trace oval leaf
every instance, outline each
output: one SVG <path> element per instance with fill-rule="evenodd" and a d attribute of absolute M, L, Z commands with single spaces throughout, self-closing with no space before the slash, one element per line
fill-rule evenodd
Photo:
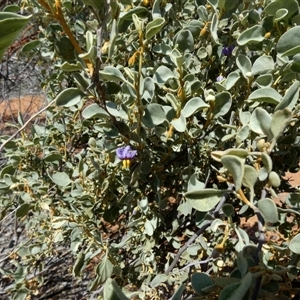
<path fill-rule="evenodd" d="M 213 113 L 215 117 L 224 115 L 230 110 L 232 103 L 232 98 L 230 93 L 225 91 L 216 95 L 215 104 L 213 109 Z"/>
<path fill-rule="evenodd" d="M 226 155 L 221 158 L 221 161 L 226 169 L 230 172 L 233 178 L 236 190 L 238 191 L 241 187 L 244 174 L 244 159 L 242 159 L 236 156 L 232 155 Z"/>
<path fill-rule="evenodd" d="M 146 29 L 146 39 L 149 40 L 154 36 L 163 28 L 165 21 L 163 18 L 159 17 L 155 19 L 147 24 Z"/>
<path fill-rule="evenodd" d="M 186 118 L 190 117 L 193 114 L 202 109 L 210 107 L 209 106 L 209 105 L 203 101 L 200 97 L 197 97 L 190 99 L 185 105 L 182 111 L 182 115 Z"/>
<path fill-rule="evenodd" d="M 158 67 L 154 74 L 153 79 L 157 84 L 165 84 L 170 78 L 174 77 L 174 75 L 172 71 L 168 68 L 164 66 L 159 66 L 161 67 Z"/>
<path fill-rule="evenodd" d="M 179 32 L 176 36 L 175 43 L 175 44 L 180 51 L 185 52 L 192 52 L 194 49 L 194 39 L 192 33 L 188 30 L 184 29 L 180 31 Z"/>
<path fill-rule="evenodd" d="M 56 105 L 61 106 L 69 107 L 73 106 L 77 104 L 81 101 L 84 96 L 84 94 L 80 89 L 74 88 L 68 88 L 61 92 L 56 98 Z"/>
<path fill-rule="evenodd" d="M 171 123 L 178 132 L 184 132 L 186 128 L 186 120 L 182 113 L 181 113 L 179 118 L 173 120 Z"/>
<path fill-rule="evenodd" d="M 162 106 L 158 104 L 154 103 L 148 105 L 145 110 L 145 114 L 143 117 L 143 123 L 148 127 L 152 128 L 162 123 L 166 120 L 166 115 L 162 108 Z"/>
<path fill-rule="evenodd" d="M 126 82 L 126 80 L 120 70 L 112 66 L 106 66 L 103 70 L 99 72 L 100 76 L 101 79 L 105 79 L 106 80 L 118 82 L 121 81 Z"/>
<path fill-rule="evenodd" d="M 205 189 L 201 190 L 197 190 L 188 192 L 184 194 L 185 197 L 188 203 L 195 209 L 202 212 L 207 212 L 214 208 L 218 203 L 219 203 L 220 199 L 226 191 L 222 190 L 210 189 Z"/>
<path fill-rule="evenodd" d="M 31 18 L 31 14 L 30 16 L 24 16 L 17 14 L 9 12 L 0 12 L 0 61 L 1 61 L 7 48 L 12 44 L 22 30 L 24 26 L 28 23 Z"/>
<path fill-rule="evenodd" d="M 204 288 L 214 285 L 214 283 L 210 276 L 204 273 L 200 273 L 198 272 L 191 275 L 191 283 L 193 288 L 198 295 L 205 295 L 202 290 Z"/>
<path fill-rule="evenodd" d="M 237 43 L 241 46 L 243 46 L 247 44 L 248 43 L 256 43 L 260 42 L 264 40 L 265 33 L 266 33 L 264 28 L 263 27 L 259 25 L 256 25 L 252 27 L 247 29 L 241 33 L 237 40 Z"/>
<path fill-rule="evenodd" d="M 258 208 L 266 224 L 271 223 L 277 223 L 278 221 L 278 213 L 276 205 L 272 199 L 266 198 L 267 199 L 262 199 L 258 201 Z"/>
<path fill-rule="evenodd" d="M 268 55 L 263 55 L 265 56 L 262 56 L 257 59 L 256 60 L 253 65 L 252 68 L 251 72 L 253 76 L 258 75 L 265 74 L 274 70 L 275 66 L 275 65 L 274 61 L 272 57 Z"/>
<path fill-rule="evenodd" d="M 268 112 L 262 108 L 259 107 L 255 109 L 251 115 L 250 120 L 250 127 L 252 131 L 257 133 L 267 135 L 270 140 L 271 140 L 272 136 L 272 134 L 270 130 L 271 122 L 272 119 Z"/>
<path fill-rule="evenodd" d="M 225 287 L 221 292 L 219 298 L 219 300 L 232 300 L 243 299 L 243 298 L 249 289 L 252 283 L 252 275 L 249 271 L 246 275 L 240 282 L 231 284 Z"/>
<path fill-rule="evenodd" d="M 72 182 L 69 177 L 65 172 L 58 172 L 54 174 L 53 174 L 51 178 L 54 183 L 60 186 L 65 187 L 67 186 Z"/>
<path fill-rule="evenodd" d="M 242 180 L 243 185 L 249 188 L 253 188 L 258 178 L 258 173 L 254 167 L 247 165 L 245 165 L 244 168 L 244 173 L 243 182 Z"/>
<path fill-rule="evenodd" d="M 94 118 L 99 117 L 97 118 L 105 117 L 109 117 L 109 114 L 102 108 L 98 105 L 99 104 L 94 103 L 85 108 L 82 113 L 83 118 L 88 119 Z"/>
<path fill-rule="evenodd" d="M 246 75 L 251 72 L 251 67 L 252 65 L 250 60 L 246 55 L 240 54 L 236 59 L 236 63 L 239 69 L 241 70 L 244 77 L 248 77 Z"/>
<path fill-rule="evenodd" d="M 274 139 L 278 139 L 282 134 L 287 125 L 289 124 L 292 118 L 292 113 L 290 109 L 286 108 L 282 110 L 277 110 L 274 114 L 272 118 L 271 125 L 270 129 Z"/>
<path fill-rule="evenodd" d="M 300 255 L 300 233 L 298 234 L 292 238 L 292 239 L 289 244 L 289 249 L 293 252 Z"/>
<path fill-rule="evenodd" d="M 282 35 L 278 41 L 277 46 L 277 52 L 282 56 L 289 56 L 297 54 L 300 52 L 300 26 L 295 26 L 287 31 Z"/>
<path fill-rule="evenodd" d="M 268 103 L 277 104 L 281 101 L 282 97 L 276 90 L 272 88 L 267 87 L 265 88 L 261 88 L 251 93 L 248 100 L 251 101 L 264 102 Z"/>
<path fill-rule="evenodd" d="M 288 108 L 291 110 L 293 110 L 298 99 L 299 95 L 299 81 L 295 81 L 292 85 L 286 92 L 280 103 L 279 103 L 275 109 L 275 111 L 279 110 L 283 110 L 284 108 Z"/>

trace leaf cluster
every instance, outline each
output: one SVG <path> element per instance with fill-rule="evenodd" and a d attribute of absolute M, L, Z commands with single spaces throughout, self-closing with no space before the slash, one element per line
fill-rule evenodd
<path fill-rule="evenodd" d="M 290 299 L 298 290 L 285 288 L 292 285 L 299 269 L 297 258 L 300 253 L 299 228 L 299 190 L 291 187 L 284 177 L 286 171 L 297 172 L 299 168 L 299 72 L 300 34 L 299 1 L 268 0 L 240 1 L 223 0 L 149 1 L 52 1 L 37 0 L 27 3 L 26 9 L 32 13 L 31 19 L 43 15 L 39 43 L 33 44 L 51 63 L 42 83 L 50 101 L 56 103 L 45 112 L 46 125 L 31 125 L 31 131 L 22 131 L 22 135 L 12 140 L 5 136 L 0 139 L 8 162 L 0 172 L 0 196 L 1 220 L 13 211 L 26 229 L 28 240 L 15 248 L 18 258 L 13 271 L 1 269 L 1 273 L 11 275 L 16 283 L 13 292 L 19 300 L 32 293 L 26 277 L 33 272 L 35 259 L 43 260 L 53 255 L 59 246 L 67 244 L 76 259 L 71 271 L 75 277 L 83 277 L 87 266 L 93 265 L 93 278 L 88 289 L 94 291 L 103 285 L 103 299 L 169 299 L 185 299 L 191 295 L 196 299 Z M 116 149 L 130 145 L 138 154 L 126 169 L 116 154 Z M 255 218 L 255 225 L 252 231 L 242 226 L 242 219 Z M 280 202 L 277 195 L 287 193 L 286 199 Z M 9 23 L 15 20 L 3 15 Z M 266 239 L 271 234 L 279 239 Z"/>

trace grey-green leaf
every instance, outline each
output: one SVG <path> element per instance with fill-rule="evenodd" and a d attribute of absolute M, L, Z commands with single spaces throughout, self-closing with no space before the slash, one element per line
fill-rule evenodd
<path fill-rule="evenodd" d="M 272 118 L 267 111 L 262 108 L 259 107 L 255 109 L 251 115 L 250 122 L 250 127 L 252 131 L 257 133 L 267 135 L 270 140 L 271 140 L 272 136 L 272 134 L 270 130 L 271 122 Z"/>
<path fill-rule="evenodd" d="M 158 84 L 165 84 L 170 78 L 174 77 L 174 73 L 168 68 L 164 66 L 161 66 L 157 68 L 153 76 L 153 80 Z"/>
<path fill-rule="evenodd" d="M 65 187 L 67 186 L 72 182 L 68 175 L 64 172 L 58 172 L 54 174 L 53 174 L 51 178 L 54 183 L 60 186 Z"/>
<path fill-rule="evenodd" d="M 282 56 L 291 56 L 299 53 L 300 51 L 300 26 L 295 26 L 284 33 L 279 39 L 277 45 L 277 52 Z"/>
<path fill-rule="evenodd" d="M 196 97 L 191 99 L 185 104 L 185 105 L 182 111 L 183 116 L 186 118 L 190 117 L 190 116 L 198 111 L 208 107 L 210 106 L 206 103 L 200 97 Z"/>
<path fill-rule="evenodd" d="M 113 272 L 113 266 L 107 255 L 108 254 L 104 255 L 101 261 L 97 266 L 96 269 L 96 273 L 100 278 L 100 282 L 103 283 L 109 279 Z"/>
<path fill-rule="evenodd" d="M 254 25 L 254 26 L 247 29 L 241 33 L 237 40 L 237 43 L 241 46 L 243 46 L 247 44 L 248 43 L 256 43 L 260 42 L 264 40 L 265 33 L 266 33 L 264 28 L 262 26 L 258 25 Z"/>
<path fill-rule="evenodd" d="M 261 159 L 267 172 L 269 173 L 271 172 L 273 167 L 273 163 L 271 158 L 267 153 L 263 152 L 261 155 Z"/>
<path fill-rule="evenodd" d="M 107 300 L 130 300 L 123 292 L 122 290 L 114 280 L 110 278 L 109 277 L 105 283 L 103 291 L 103 298 Z"/>
<path fill-rule="evenodd" d="M 266 198 L 258 201 L 258 208 L 266 224 L 267 223 L 277 223 L 278 221 L 278 213 L 276 205 L 273 200 L 269 199 L 270 198 Z"/>
<path fill-rule="evenodd" d="M 81 271 L 82 271 L 85 259 L 85 254 L 83 251 L 79 253 L 77 258 L 73 266 L 73 268 L 72 273 L 74 277 L 80 276 L 81 275 Z"/>
<path fill-rule="evenodd" d="M 192 33 L 188 30 L 184 29 L 180 31 L 179 31 L 177 35 L 174 43 L 181 52 L 192 52 L 194 49 L 194 39 Z"/>
<path fill-rule="evenodd" d="M 284 96 L 278 105 L 276 106 L 275 111 L 280 110 L 284 110 L 282 109 L 288 108 L 291 110 L 293 110 L 296 104 L 299 97 L 299 81 L 295 81 L 287 90 Z M 300 31 L 300 28 L 299 29 Z"/>
<path fill-rule="evenodd" d="M 193 288 L 198 295 L 205 295 L 202 290 L 204 288 L 214 285 L 214 283 L 210 276 L 206 275 L 208 274 L 202 273 L 197 272 L 191 275 L 191 283 Z"/>
<path fill-rule="evenodd" d="M 166 120 L 166 115 L 163 109 L 162 110 L 162 106 L 156 103 L 155 103 L 147 105 L 145 112 L 145 113 L 143 117 L 143 123 L 148 127 L 152 128 L 162 123 Z"/>
<path fill-rule="evenodd" d="M 219 300 L 232 300 L 243 299 L 243 298 L 249 289 L 252 283 L 252 275 L 249 271 L 240 282 L 231 284 L 225 287 L 221 292 L 219 298 Z"/>
<path fill-rule="evenodd" d="M 126 80 L 120 70 L 115 67 L 111 66 L 105 66 L 103 70 L 99 72 L 101 80 L 102 79 L 103 79 L 111 81 L 117 82 L 121 81 L 126 82 Z"/>
<path fill-rule="evenodd" d="M 249 188 L 253 188 L 258 178 L 258 173 L 255 168 L 249 165 L 245 165 L 244 168 L 244 174 L 242 182 L 244 186 L 248 187 Z"/>
<path fill-rule="evenodd" d="M 245 160 L 233 155 L 224 155 L 226 156 L 222 156 L 221 161 L 224 166 L 231 174 L 233 178 L 236 190 L 238 191 L 241 187 L 244 174 L 244 162 Z"/>
<path fill-rule="evenodd" d="M 240 77 L 240 73 L 237 71 L 233 71 L 235 72 L 231 72 L 228 76 L 226 80 L 225 87 L 226 85 L 226 90 L 230 90 L 233 87 Z"/>
<path fill-rule="evenodd" d="M 247 77 L 248 74 L 246 73 L 251 73 L 251 69 L 252 65 L 250 60 L 246 55 L 240 54 L 239 54 L 236 59 L 236 63 L 238 67 L 241 71 L 244 77 Z"/>
<path fill-rule="evenodd" d="M 289 244 L 289 249 L 293 252 L 299 255 L 300 255 L 300 233 L 297 234 L 297 235 L 293 237 Z"/>
<path fill-rule="evenodd" d="M 282 110 L 277 110 L 274 114 L 271 121 L 271 125 L 270 129 L 273 135 L 274 139 L 278 139 L 282 134 L 284 130 L 290 122 L 292 118 L 292 113 L 290 109 L 286 108 Z"/>
<path fill-rule="evenodd" d="M 275 66 L 275 65 L 274 61 L 272 57 L 268 55 L 263 55 L 265 56 L 261 56 L 256 59 L 252 67 L 252 68 L 251 72 L 253 76 L 260 74 L 259 75 L 268 73 L 274 70 Z"/>
<path fill-rule="evenodd" d="M 215 117 L 224 115 L 230 110 L 232 103 L 232 98 L 230 93 L 226 91 L 225 91 L 216 95 L 215 102 L 215 104 L 213 108 L 213 113 Z"/>
<path fill-rule="evenodd" d="M 82 113 L 83 118 L 88 119 L 94 118 L 98 118 L 109 117 L 109 114 L 102 108 L 99 105 L 95 103 L 93 103 L 84 109 Z"/>
<path fill-rule="evenodd" d="M 210 189 L 205 189 L 201 190 L 195 190 L 185 193 L 184 195 L 188 203 L 195 209 L 202 212 L 207 212 L 214 208 L 219 202 L 221 197 L 226 191 L 222 190 Z"/>
<path fill-rule="evenodd" d="M 184 132 L 186 128 L 186 119 L 183 115 L 182 112 L 179 117 L 180 118 L 177 118 L 171 121 L 171 123 L 178 132 Z"/>
<path fill-rule="evenodd" d="M 279 176 L 275 171 L 271 171 L 268 177 L 268 184 L 274 187 L 279 187 L 281 183 L 280 177 Z"/>
<path fill-rule="evenodd" d="M 297 10 L 298 12 L 298 2 L 295 0 L 288 0 L 290 1 L 282 0 L 276 0 L 278 1 L 273 1 L 268 4 L 264 9 L 264 13 L 268 14 L 266 15 L 276 16 L 277 19 L 278 17 L 278 11 L 284 10 L 287 12 L 285 16 L 288 18 L 292 16 Z"/>
<path fill-rule="evenodd" d="M 159 17 L 155 19 L 147 24 L 146 29 L 146 39 L 149 40 L 159 32 L 160 32 L 163 27 L 165 23 L 165 22 L 164 18 Z"/>
<path fill-rule="evenodd" d="M 69 107 L 73 106 L 77 104 L 81 101 L 84 96 L 84 94 L 80 89 L 74 88 L 70 88 L 63 90 L 56 98 L 56 105 L 61 106 Z"/>
<path fill-rule="evenodd" d="M 273 104 L 277 104 L 281 101 L 282 97 L 275 89 L 268 87 L 264 87 L 266 88 L 262 88 L 258 89 L 251 93 L 248 100 L 251 101 L 264 102 Z"/>
<path fill-rule="evenodd" d="M 22 30 L 24 26 L 28 23 L 31 18 L 31 14 L 30 16 L 24 16 L 10 12 L 0 12 L 0 61 L 1 61 L 4 55 L 6 50 L 14 41 L 18 36 Z"/>

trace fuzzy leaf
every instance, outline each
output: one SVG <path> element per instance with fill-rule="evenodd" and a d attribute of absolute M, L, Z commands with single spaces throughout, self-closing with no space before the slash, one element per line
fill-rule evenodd
<path fill-rule="evenodd" d="M 229 171 L 233 178 L 236 190 L 239 190 L 241 187 L 244 174 L 244 159 L 242 159 L 236 156 L 232 155 L 226 155 L 221 158 L 221 161 L 226 169 Z"/>
<path fill-rule="evenodd" d="M 207 212 L 214 208 L 219 202 L 221 197 L 226 191 L 222 190 L 210 189 L 205 189 L 201 190 L 196 190 L 185 193 L 184 195 L 188 203 L 195 209 L 202 212 Z"/>
<path fill-rule="evenodd" d="M 269 223 L 277 223 L 278 221 L 278 213 L 276 205 L 272 199 L 266 198 L 267 199 L 262 199 L 258 201 L 258 207 L 261 214 L 266 224 Z"/>

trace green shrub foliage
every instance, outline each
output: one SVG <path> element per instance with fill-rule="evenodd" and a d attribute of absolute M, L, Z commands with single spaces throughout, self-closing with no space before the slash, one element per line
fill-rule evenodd
<path fill-rule="evenodd" d="M 68 246 L 74 255 L 73 276 L 80 278 L 87 272 L 92 272 L 89 290 L 102 290 L 102 299 L 185 299 L 192 294 L 195 299 L 289 299 L 298 291 L 292 286 L 299 270 L 298 257 L 300 253 L 299 216 L 300 197 L 297 188 L 292 189 L 284 176 L 286 171 L 297 172 L 299 168 L 299 136 L 300 24 L 299 1 L 295 0 L 118 0 L 37 1 L 27 1 L 22 8 L 31 15 L 31 20 L 40 24 L 39 40 L 31 42 L 20 55 L 38 55 L 47 65 L 42 84 L 50 104 L 44 114 L 46 124 L 33 124 L 12 140 L 7 135 L 1 138 L 1 149 L 7 160 L 0 173 L 0 192 L 1 220 L 13 212 L 26 229 L 27 241 L 15 247 L 15 271 L 1 269 L 1 273 L 10 275 L 16 281 L 12 292 L 19 299 L 33 293 L 26 276 L 34 271 L 36 258 L 42 261 L 53 255 L 61 245 Z M 252 228 L 243 227 L 241 221 L 250 217 L 255 220 Z M 278 201 L 278 193 L 287 192 L 285 201 Z M 18 128 L 24 127 L 20 117 Z"/>

